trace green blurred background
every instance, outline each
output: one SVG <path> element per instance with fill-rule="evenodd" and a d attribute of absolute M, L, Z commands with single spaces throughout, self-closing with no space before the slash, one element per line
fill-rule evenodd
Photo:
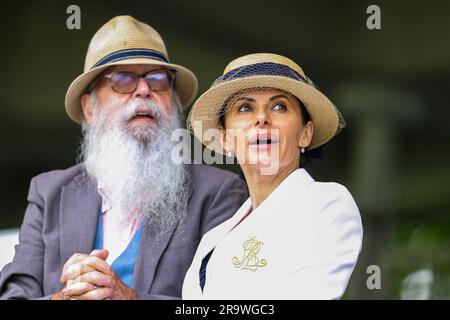
<path fill-rule="evenodd" d="M 450 180 L 449 146 L 450 128 L 449 90 L 450 76 L 450 1 L 409 2 L 405 1 L 188 1 L 94 1 L 22 2 L 2 4 L 0 18 L 2 75 L 0 79 L 1 154 L 0 161 L 0 229 L 19 228 L 24 213 L 29 182 L 32 176 L 44 171 L 69 167 L 75 163 L 80 137 L 80 128 L 65 115 L 64 96 L 71 81 L 82 72 L 85 54 L 89 40 L 99 27 L 113 16 L 129 14 L 153 26 L 163 36 L 172 61 L 190 68 L 200 79 L 200 93 L 204 92 L 232 58 L 255 52 L 272 52 L 286 55 L 300 64 L 308 75 L 338 106 L 347 120 L 347 128 L 325 147 L 322 159 L 314 161 L 309 171 L 317 180 L 338 182 L 347 186 L 359 204 L 364 226 L 364 243 L 363 250 L 345 296 L 350 299 L 450 298 Z M 76 3 L 81 9 L 81 30 L 68 30 L 66 26 L 66 7 Z M 366 7 L 376 3 L 381 9 L 381 30 L 369 30 L 366 26 Z M 370 264 L 381 268 L 381 289 L 369 290 L 366 284 Z"/>

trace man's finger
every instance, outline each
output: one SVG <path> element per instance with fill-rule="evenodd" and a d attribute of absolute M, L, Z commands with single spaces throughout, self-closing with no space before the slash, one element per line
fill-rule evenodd
<path fill-rule="evenodd" d="M 93 285 L 100 287 L 113 287 L 116 285 L 116 281 L 109 275 L 106 275 L 97 271 L 93 271 L 91 272 L 85 273 L 81 275 L 73 280 L 75 282 L 87 282 Z"/>
<path fill-rule="evenodd" d="M 112 288 L 108 288 L 102 287 L 104 288 L 98 288 L 88 292 L 79 296 L 73 296 L 74 299 L 81 300 L 102 300 L 108 298 L 112 295 L 114 290 Z"/>
<path fill-rule="evenodd" d="M 67 260 L 63 267 L 62 272 L 60 279 L 61 284 L 63 284 L 64 285 L 68 279 L 64 276 L 68 268 L 69 268 L 73 265 L 81 261 L 87 257 L 90 257 L 87 254 L 75 253 Z"/>
<path fill-rule="evenodd" d="M 91 272 L 96 270 L 94 268 L 86 264 L 78 264 L 78 263 L 70 266 L 64 271 L 62 275 L 60 280 L 63 285 L 68 284 L 69 284 L 69 281 L 72 281 L 81 275 L 85 273 Z"/>
<path fill-rule="evenodd" d="M 77 253 L 75 254 L 73 254 L 66 262 L 63 267 L 63 273 L 67 268 L 81 260 L 88 256 L 89 255 Z"/>
<path fill-rule="evenodd" d="M 104 249 L 94 249 L 90 254 L 91 256 L 95 256 L 103 260 L 106 260 L 109 254 L 108 250 Z"/>
<path fill-rule="evenodd" d="M 111 266 L 105 261 L 94 256 L 89 256 L 75 264 L 67 268 L 67 270 L 62 274 L 61 280 L 65 282 L 70 279 L 74 279 L 82 274 L 86 272 L 90 272 L 94 270 L 98 271 L 107 275 L 113 276 L 114 273 Z"/>
<path fill-rule="evenodd" d="M 79 296 L 84 294 L 97 288 L 96 286 L 90 283 L 86 282 L 78 282 L 66 287 L 61 291 L 64 295 L 65 296 Z"/>

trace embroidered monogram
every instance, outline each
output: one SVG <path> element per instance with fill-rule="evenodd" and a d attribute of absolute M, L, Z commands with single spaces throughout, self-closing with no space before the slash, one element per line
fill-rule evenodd
<path fill-rule="evenodd" d="M 236 255 L 232 260 L 233 265 L 237 268 L 245 269 L 250 270 L 254 272 L 260 267 L 265 267 L 267 264 L 267 260 L 258 258 L 257 255 L 261 248 L 263 242 L 255 239 L 255 237 L 251 237 L 249 240 L 245 241 L 243 245 L 244 249 L 244 255 L 241 261 Z"/>

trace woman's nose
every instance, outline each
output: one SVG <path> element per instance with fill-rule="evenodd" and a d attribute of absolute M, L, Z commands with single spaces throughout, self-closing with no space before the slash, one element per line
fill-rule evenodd
<path fill-rule="evenodd" d="M 256 115 L 256 118 L 255 125 L 259 127 L 262 127 L 270 124 L 270 120 L 268 115 L 266 111 L 264 110 L 259 110 Z"/>

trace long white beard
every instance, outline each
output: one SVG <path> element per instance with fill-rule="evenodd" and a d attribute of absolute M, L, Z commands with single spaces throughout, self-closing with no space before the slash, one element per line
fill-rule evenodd
<path fill-rule="evenodd" d="M 171 135 L 173 130 L 179 127 L 181 120 L 181 114 L 175 111 L 171 119 L 150 100 L 146 98 L 145 103 L 156 112 L 155 118 L 157 122 L 151 126 L 140 126 L 131 130 L 126 125 L 134 114 L 137 107 L 143 103 L 143 99 L 133 100 L 114 117 L 112 125 L 107 125 L 106 115 L 98 109 L 105 110 L 110 106 L 96 107 L 97 100 L 95 94 L 92 99 L 94 115 L 94 125 L 90 127 L 83 123 L 83 139 L 81 149 L 81 157 L 88 175 L 93 179 L 106 195 L 115 214 L 119 214 L 124 220 L 130 221 L 136 219 L 155 228 L 161 233 L 168 231 L 185 216 L 189 192 L 189 174 L 184 165 L 175 164 L 171 159 L 171 152 L 172 148 Z"/>

